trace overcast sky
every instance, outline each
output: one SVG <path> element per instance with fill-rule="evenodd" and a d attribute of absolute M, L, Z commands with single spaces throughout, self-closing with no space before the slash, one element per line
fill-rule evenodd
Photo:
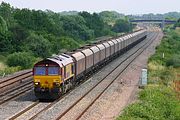
<path fill-rule="evenodd" d="M 135 14 L 154 13 L 164 13 L 174 11 L 180 12 L 180 0 L 0 0 L 1 3 L 3 1 L 9 3 L 13 6 L 19 8 L 27 8 L 39 10 L 38 9 L 44 10 L 48 9 L 56 12 L 67 11 L 74 11 L 72 10 L 79 11 L 98 12 L 100 12 L 106 10 L 111 10 L 116 11 L 120 13 L 129 14 Z"/>

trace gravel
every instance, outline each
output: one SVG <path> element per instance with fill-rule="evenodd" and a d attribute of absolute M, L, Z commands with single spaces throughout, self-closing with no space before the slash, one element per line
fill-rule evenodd
<path fill-rule="evenodd" d="M 40 111 L 44 109 L 44 108 L 50 104 L 52 103 L 49 102 L 42 102 L 38 104 L 28 111 L 24 113 L 24 114 L 17 118 L 15 119 L 18 120 L 28 120 L 34 116 Z"/>
<path fill-rule="evenodd" d="M 32 104 L 33 104 L 36 99 L 36 97 L 34 95 L 33 91 L 29 91 L 31 92 L 28 92 L 21 96 L 16 99 L 10 101 L 1 105 L 0 106 L 0 120 L 8 119 L 9 117 L 13 116 L 18 113 L 22 110 L 26 108 Z"/>

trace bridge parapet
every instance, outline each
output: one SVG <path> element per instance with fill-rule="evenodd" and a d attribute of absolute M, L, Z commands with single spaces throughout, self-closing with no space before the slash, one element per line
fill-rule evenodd
<path fill-rule="evenodd" d="M 134 21 L 134 23 L 141 22 L 152 22 L 150 23 L 154 22 L 158 23 L 156 22 L 163 23 L 161 22 L 173 24 L 177 22 L 178 21 L 172 20 L 159 20 L 155 19 L 157 20 L 131 20 L 129 21 L 133 23 Z"/>

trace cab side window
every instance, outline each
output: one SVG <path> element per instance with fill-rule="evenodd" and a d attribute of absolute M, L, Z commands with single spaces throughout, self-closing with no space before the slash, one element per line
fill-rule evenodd
<path fill-rule="evenodd" d="M 64 78 L 66 78 L 66 65 L 64 68 Z"/>
<path fill-rule="evenodd" d="M 73 75 L 74 73 L 74 64 L 72 64 L 71 69 Z"/>

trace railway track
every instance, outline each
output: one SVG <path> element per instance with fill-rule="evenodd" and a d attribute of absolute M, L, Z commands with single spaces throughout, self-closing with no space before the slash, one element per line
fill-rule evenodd
<path fill-rule="evenodd" d="M 80 107 L 81 105 L 81 108 L 79 108 L 79 111 L 81 111 L 77 116 L 73 116 L 73 118 L 71 115 L 72 118 L 76 120 L 79 120 L 90 107 L 96 102 L 99 98 L 110 86 L 128 67 L 146 48 L 150 45 L 157 36 L 158 35 L 156 35 L 152 37 L 150 41 L 149 41 L 135 52 L 135 53 L 130 56 L 132 57 L 134 54 L 135 56 L 130 61 L 127 65 L 125 65 L 123 69 L 114 76 L 110 75 L 113 74 L 111 73 L 117 70 L 119 71 L 118 67 L 119 67 L 128 59 L 130 58 L 125 59 L 121 64 L 119 64 L 115 69 L 115 70 L 110 73 L 95 86 L 91 89 L 79 99 L 67 109 L 56 118 L 56 120 L 59 120 L 64 118 L 68 119 L 64 116 L 69 113 L 67 112 L 74 113 L 72 112 L 77 110 L 71 110 L 76 107 L 76 104 L 78 107 L 78 103 Z M 86 102 L 89 97 L 88 97 L 90 93 L 91 92 L 96 89 L 97 90 L 103 87 L 105 87 L 96 95 L 97 96 L 92 99 L 93 100 L 88 100 L 90 101 L 84 108 L 84 105 L 82 103 L 86 103 Z M 97 86 L 101 84 L 102 84 L 103 81 L 106 81 L 105 85 L 103 85 L 100 87 Z M 136 56 L 135 54 L 136 54 L 137 52 L 137 54 Z M 81 101 L 83 102 L 81 103 L 80 103 Z M 108 85 L 107 83 L 108 80 Z M 114 79 L 111 79 L 112 78 Z M 97 87 L 99 88 L 96 88 Z"/>
<path fill-rule="evenodd" d="M 128 57 L 121 62 L 120 62 L 118 66 L 116 67 L 108 74 L 93 87 L 80 98 L 72 105 L 56 118 L 56 119 L 60 119 L 65 115 L 76 105 L 86 96 L 92 91 L 105 79 L 114 71 L 126 61 L 129 59 L 129 56 Z M 34 111 L 36 110 L 32 110 L 36 108 L 35 107 L 41 106 L 42 103 L 39 103 L 39 100 L 38 102 L 31 105 L 25 109 L 21 111 L 21 112 L 10 118 L 9 118 L 10 120 L 21 119 L 19 118 L 23 119 L 23 116 L 27 115 L 25 114 L 32 113 L 29 111 Z M 58 102 L 67 95 L 69 94 L 67 94 L 63 96 L 57 100 L 51 103 L 44 104 L 44 106 L 38 109 L 35 114 L 36 115 L 33 115 L 31 114 L 28 119 L 32 120 L 37 118 L 38 116 L 39 115 L 50 108 L 55 104 Z M 115 79 L 113 79 L 113 81 L 111 81 L 109 85 L 107 85 L 106 89 L 105 89 L 98 95 L 99 96 L 91 102 L 92 103 L 88 105 L 90 106 L 85 109 L 84 110 L 77 118 L 77 119 L 81 118 L 81 117 L 95 101 L 105 92 L 108 87 L 112 84 Z M 139 50 L 143 48 L 144 44 L 139 48 L 139 49 L 132 54 L 130 56 L 131 56 L 138 52 Z M 151 39 L 151 43 L 152 41 L 156 36 L 157 35 L 155 35 L 150 35 L 152 36 L 148 39 Z M 143 52 L 142 50 L 140 54 L 135 57 L 132 61 Z M 123 69 L 125 70 L 131 62 Z M 146 41 L 148 41 L 148 42 L 145 43 L 148 44 L 149 42 L 147 39 Z M 119 73 L 120 74 L 123 72 Z"/>
<path fill-rule="evenodd" d="M 7 87 L 16 83 L 19 83 L 26 79 L 31 78 L 32 78 L 32 70 L 29 70 L 21 74 L 16 75 L 11 77 L 5 78 L 0 80 L 0 91 L 1 91 Z"/>
<path fill-rule="evenodd" d="M 36 101 L 25 109 L 20 112 L 14 116 L 10 118 L 9 119 L 9 120 L 13 120 L 17 119 L 17 118 L 31 109 L 39 104 L 39 101 L 38 100 Z"/>
<path fill-rule="evenodd" d="M 8 102 L 8 101 L 20 96 L 21 95 L 28 92 L 32 90 L 33 86 L 32 82 L 28 82 L 28 83 L 18 86 L 18 87 L 8 91 L 4 93 L 0 94 L 0 105 L 5 103 Z"/>
<path fill-rule="evenodd" d="M 1 78 L 0 85 L 0 93 L 1 91 L 0 98 L 1 96 L 0 101 L 0 105 L 6 102 L 7 102 L 12 99 L 17 97 L 22 94 L 32 89 L 33 88 L 32 79 L 32 70 L 28 70 L 20 74 L 10 77 L 2 79 Z"/>
<path fill-rule="evenodd" d="M 15 120 L 19 119 L 20 120 L 22 116 L 23 115 L 27 113 L 33 111 L 31 112 L 35 113 L 35 115 L 28 119 L 30 120 L 36 118 L 37 116 L 38 115 L 49 108 L 55 104 L 60 100 L 66 96 L 70 91 L 69 92 L 58 99 L 52 102 L 50 101 L 46 102 L 48 101 L 42 101 L 40 102 L 39 100 L 35 101 L 36 102 L 32 104 L 17 114 L 10 118 L 8 119 L 11 120 Z M 36 107 L 40 109 L 36 110 L 37 113 L 36 114 L 34 110 L 31 110 L 35 107 L 38 106 Z M 41 108 L 38 107 L 41 106 Z"/>

